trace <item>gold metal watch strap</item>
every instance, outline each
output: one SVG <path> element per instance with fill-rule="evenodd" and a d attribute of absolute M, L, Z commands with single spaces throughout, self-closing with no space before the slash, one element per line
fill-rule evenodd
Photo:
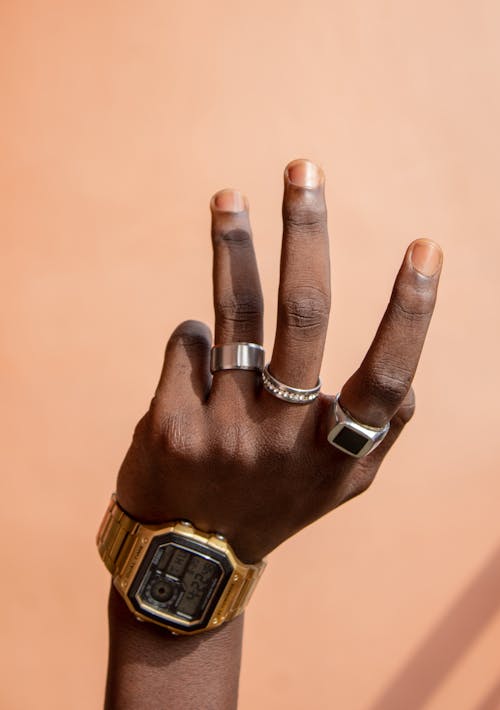
<path fill-rule="evenodd" d="M 190 523 L 174 522 L 168 523 L 163 526 L 151 526 L 143 525 L 129 517 L 121 508 L 113 494 L 98 532 L 96 541 L 99 553 L 107 568 L 114 578 L 115 585 L 136 615 L 141 616 L 130 605 L 127 599 L 127 592 L 141 558 L 150 540 L 158 533 L 163 533 L 167 530 L 178 533 L 192 539 L 205 544 L 226 554 L 234 570 L 219 600 L 206 628 L 213 628 L 243 612 L 266 565 L 265 560 L 255 564 L 245 564 L 239 560 L 223 536 L 212 533 L 206 533 L 195 529 Z M 177 633 L 191 633 L 187 628 L 185 632 L 177 628 Z"/>
<path fill-rule="evenodd" d="M 120 574 L 123 565 L 129 554 L 130 550 L 141 530 L 141 524 L 130 518 L 119 506 L 114 495 L 113 495 L 98 532 L 96 541 L 99 553 L 106 567 L 113 576 Z"/>
<path fill-rule="evenodd" d="M 215 614 L 214 625 L 233 618 L 243 612 L 247 605 L 261 575 L 267 563 L 263 561 L 253 565 L 240 565 L 234 570 L 231 581 L 228 585 L 225 593 L 219 602 Z"/>

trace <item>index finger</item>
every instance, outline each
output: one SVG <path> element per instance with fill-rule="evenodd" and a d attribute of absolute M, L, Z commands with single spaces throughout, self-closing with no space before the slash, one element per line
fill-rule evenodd
<path fill-rule="evenodd" d="M 396 279 L 390 301 L 373 341 L 360 366 L 342 388 L 340 402 L 354 417 L 368 426 L 381 427 L 392 418 L 401 405 L 410 388 L 422 350 L 434 308 L 442 263 L 442 250 L 433 240 L 420 239 L 410 244 Z"/>

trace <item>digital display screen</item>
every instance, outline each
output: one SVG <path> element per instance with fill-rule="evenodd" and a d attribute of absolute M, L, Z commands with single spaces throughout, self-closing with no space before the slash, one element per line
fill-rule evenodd
<path fill-rule="evenodd" d="M 212 589 L 213 583 L 217 581 L 219 574 L 218 566 L 212 562 L 195 555 L 193 555 L 190 561 L 183 579 L 185 588 L 185 592 L 178 606 L 178 612 L 193 618 L 197 616 L 208 592 Z"/>
<path fill-rule="evenodd" d="M 158 547 L 146 571 L 137 593 L 137 600 L 155 610 L 190 621 L 201 618 L 224 571 L 218 563 L 192 550 L 175 543 L 168 543 Z"/>

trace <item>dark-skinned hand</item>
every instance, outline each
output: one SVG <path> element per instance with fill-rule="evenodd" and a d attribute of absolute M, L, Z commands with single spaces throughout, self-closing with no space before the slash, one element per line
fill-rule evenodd
<path fill-rule="evenodd" d="M 245 563 L 257 561 L 302 528 L 369 487 L 383 459 L 414 412 L 414 399 L 411 385 L 435 303 L 442 258 L 440 247 L 430 240 L 418 240 L 409 245 L 394 284 L 390 302 L 363 362 L 342 388 L 341 403 L 359 422 L 378 427 L 391 420 L 390 432 L 376 450 L 359 460 L 334 448 L 327 440 L 327 423 L 334 396 L 323 393 L 313 402 L 301 405 L 279 400 L 264 389 L 256 371 L 228 370 L 210 373 L 209 361 L 212 338 L 209 328 L 199 321 L 186 321 L 178 326 L 168 342 L 160 381 L 148 411 L 137 425 L 132 443 L 119 472 L 117 491 L 118 502 L 131 516 L 144 523 L 161 523 L 185 518 L 202 530 L 222 532 Z M 277 326 L 269 370 L 276 378 L 291 387 L 308 388 L 318 383 L 330 310 L 329 247 L 323 171 L 308 160 L 295 160 L 286 167 L 283 206 L 283 230 Z M 263 301 L 253 244 L 246 198 L 236 190 L 221 190 L 211 200 L 215 321 L 215 345 L 236 342 L 263 343 Z"/>

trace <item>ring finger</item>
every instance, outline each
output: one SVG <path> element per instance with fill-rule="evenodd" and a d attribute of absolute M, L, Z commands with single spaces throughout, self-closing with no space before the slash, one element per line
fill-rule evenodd
<path fill-rule="evenodd" d="M 257 264 L 254 250 L 248 210 L 248 201 L 238 190 L 227 189 L 216 192 L 211 201 L 212 225 L 214 305 L 215 313 L 215 331 L 214 338 L 215 346 L 238 342 L 250 342 L 262 345 L 263 339 L 263 300 Z M 212 387 L 212 395 L 235 386 L 255 389 L 255 372 L 243 370 L 232 370 L 215 372 Z"/>

